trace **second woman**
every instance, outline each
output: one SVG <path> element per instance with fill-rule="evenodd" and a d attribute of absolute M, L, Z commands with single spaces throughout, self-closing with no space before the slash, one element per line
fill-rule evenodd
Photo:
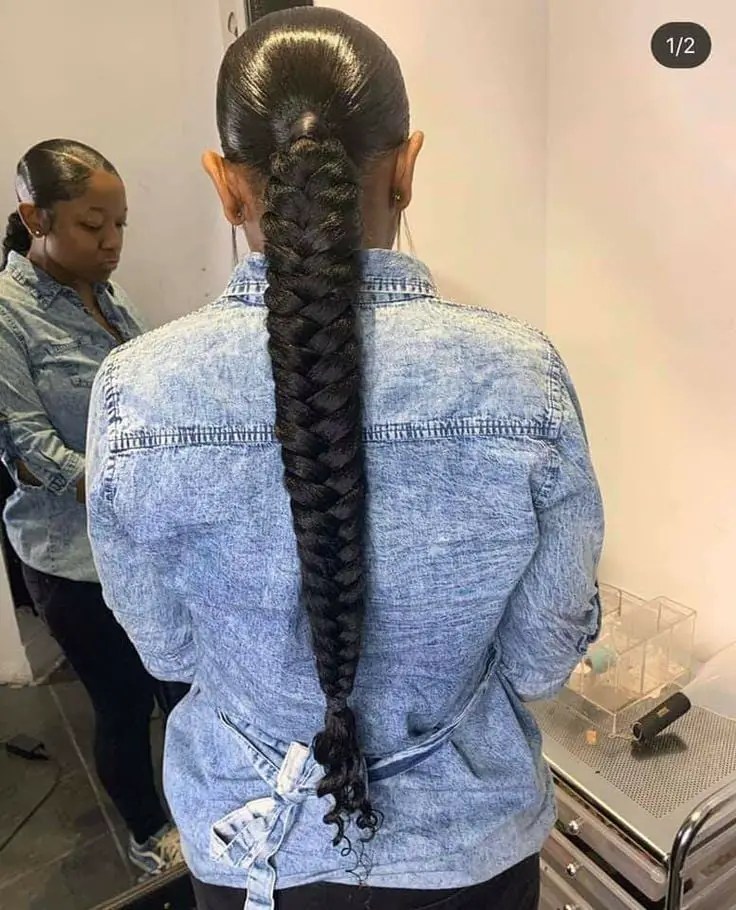
<path fill-rule="evenodd" d="M 28 592 L 93 701 L 96 723 L 94 754 L 99 778 L 130 831 L 129 854 L 132 863 L 151 874 L 179 859 L 178 836 L 170 825 L 155 787 L 148 730 L 157 685 L 144 669 L 129 640 L 104 603 L 87 535 L 84 482 L 86 425 L 92 384 L 102 360 L 114 347 L 140 334 L 143 329 L 121 288 L 109 281 L 120 259 L 127 212 L 125 187 L 114 166 L 102 155 L 80 142 L 57 139 L 35 145 L 22 157 L 15 175 L 19 209 L 11 215 L 3 247 L 3 270 L 0 276 L 0 452 L 18 487 L 3 512 L 9 539 L 21 560 Z"/>

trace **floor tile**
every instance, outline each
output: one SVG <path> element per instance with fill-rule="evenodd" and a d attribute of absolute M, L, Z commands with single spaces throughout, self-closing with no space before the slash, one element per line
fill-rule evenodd
<path fill-rule="evenodd" d="M 80 681 L 75 677 L 72 671 L 65 667 L 62 671 L 58 671 L 49 679 L 49 685 L 58 701 L 63 718 L 68 724 L 75 740 L 89 768 L 93 766 L 93 748 L 95 723 L 93 710 L 90 698 Z"/>
<path fill-rule="evenodd" d="M 79 770 L 81 766 L 77 752 L 55 701 L 50 686 L 45 685 L 21 687 L 0 686 L 0 740 L 5 741 L 19 734 L 23 734 L 40 739 L 45 745 L 48 753 L 59 763 L 64 772 Z"/>
<path fill-rule="evenodd" d="M 86 910 L 129 889 L 141 874 L 122 858 L 113 835 L 113 830 L 124 852 L 127 845 L 127 831 L 95 776 L 93 756 L 94 716 L 88 696 L 68 664 L 53 672 L 46 683 L 28 688 L 0 687 L 0 741 L 21 733 L 41 739 L 58 765 L 59 781 L 55 791 L 0 854 L 0 906 L 5 910 Z M 57 771 L 57 764 L 26 761 L 0 750 L 0 843 L 27 814 L 53 783 Z M 164 726 L 160 711 L 151 722 L 152 755 L 158 783 L 160 778 Z"/>
<path fill-rule="evenodd" d="M 30 819 L 0 854 L 0 883 L 4 883 L 55 860 L 105 835 L 110 838 L 110 831 L 97 802 L 86 774 L 80 771 L 62 777 L 52 795 Z M 3 755 L 0 769 L 3 791 L 7 785 L 9 799 L 3 799 L 0 809 L 0 842 L 47 791 L 53 780 L 53 768 Z"/>
<path fill-rule="evenodd" d="M 125 868 L 109 835 L 102 835 L 56 861 L 33 870 L 5 886 L 0 886 L 0 905 L 7 910 L 87 910 L 126 891 L 134 885 L 134 879 Z"/>

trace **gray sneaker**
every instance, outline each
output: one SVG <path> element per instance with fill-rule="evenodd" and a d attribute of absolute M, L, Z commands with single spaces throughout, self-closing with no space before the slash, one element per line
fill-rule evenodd
<path fill-rule="evenodd" d="M 143 843 L 138 843 L 131 834 L 129 841 L 128 857 L 134 865 L 150 875 L 157 875 L 183 862 L 178 830 L 172 824 L 167 824 L 158 832 Z"/>

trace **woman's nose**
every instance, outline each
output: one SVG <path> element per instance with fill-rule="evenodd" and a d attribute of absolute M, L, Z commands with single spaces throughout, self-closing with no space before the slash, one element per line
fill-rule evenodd
<path fill-rule="evenodd" d="M 119 251 L 122 246 L 122 231 L 115 226 L 104 231 L 101 238 L 101 248 L 105 250 L 110 250 Z"/>

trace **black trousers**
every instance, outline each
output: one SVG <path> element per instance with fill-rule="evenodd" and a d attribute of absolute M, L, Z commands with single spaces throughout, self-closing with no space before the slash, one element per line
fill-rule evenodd
<path fill-rule="evenodd" d="M 100 585 L 55 577 L 24 566 L 23 571 L 27 587 L 37 609 L 91 698 L 95 715 L 94 756 L 97 774 L 104 788 L 136 840 L 142 842 L 161 828 L 168 820 L 155 786 L 150 744 L 150 721 L 155 698 L 167 713 L 187 690 L 183 684 L 160 684 L 148 674 L 129 639 L 104 602 Z"/>
<path fill-rule="evenodd" d="M 537 910 L 540 896 L 540 877 L 539 856 L 533 856 L 499 876 L 481 885 L 457 890 L 405 890 L 372 888 L 324 883 L 320 883 L 276 892 L 276 910 L 430 910 L 529 910 Z M 246 894 L 241 890 L 204 884 L 194 879 L 193 884 L 198 910 L 243 910 Z"/>

